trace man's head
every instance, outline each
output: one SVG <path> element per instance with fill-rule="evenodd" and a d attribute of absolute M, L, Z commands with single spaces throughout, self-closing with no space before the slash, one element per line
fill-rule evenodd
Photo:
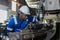
<path fill-rule="evenodd" d="M 19 10 L 19 18 L 24 20 L 27 19 L 27 15 L 30 15 L 30 12 L 28 7 L 26 6 L 22 6 Z"/>

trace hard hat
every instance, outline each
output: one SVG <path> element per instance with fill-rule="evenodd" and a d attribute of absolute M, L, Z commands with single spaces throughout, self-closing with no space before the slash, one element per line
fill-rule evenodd
<path fill-rule="evenodd" d="M 18 10 L 21 12 L 27 15 L 30 15 L 30 11 L 28 7 L 24 5 L 25 6 L 23 6 Z"/>

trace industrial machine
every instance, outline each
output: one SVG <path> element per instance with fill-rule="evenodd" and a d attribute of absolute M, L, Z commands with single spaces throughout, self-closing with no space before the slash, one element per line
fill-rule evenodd
<path fill-rule="evenodd" d="M 57 13 L 60 13 L 60 0 L 45 0 L 44 5 L 45 3 L 45 9 L 46 13 L 55 13 L 53 14 Z"/>
<path fill-rule="evenodd" d="M 59 0 L 45 0 L 45 2 L 44 2 L 41 0 L 39 0 L 37 4 L 37 8 L 36 15 L 37 16 L 39 20 L 35 23 L 32 23 L 32 22 L 25 28 L 27 29 L 22 30 L 21 34 L 20 32 L 21 36 L 20 34 L 21 40 L 49 40 L 54 36 L 54 35 L 56 31 L 57 30 L 52 30 L 54 26 L 54 24 L 52 20 L 50 19 L 46 22 L 48 23 L 43 22 L 44 17 L 45 13 L 53 13 L 54 12 L 55 13 L 60 11 L 56 11 L 60 9 L 59 4 Z M 6 29 L 0 28 L 4 30 L 2 30 L 3 32 L 1 33 L 5 32 L 3 31 L 7 29 L 5 28 Z M 6 36 L 6 34 L 2 35 L 5 36 Z M 44 4 L 45 4 L 45 5 L 44 6 Z M 55 4 L 56 4 L 56 5 L 55 6 Z M 54 11 L 53 12 L 53 10 L 54 10 Z M 52 34 L 49 34 L 50 33 Z M 11 36 L 11 35 L 10 34 L 10 36 Z M 48 36 L 49 35 L 51 36 Z M 48 38 L 49 39 L 47 39 L 47 38 Z M 5 38 L 5 40 L 6 40 L 6 39 Z"/>

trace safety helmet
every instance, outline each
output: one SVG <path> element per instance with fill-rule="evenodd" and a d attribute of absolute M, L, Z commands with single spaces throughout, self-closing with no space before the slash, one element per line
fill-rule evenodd
<path fill-rule="evenodd" d="M 20 7 L 19 11 L 25 14 L 26 15 L 30 15 L 30 11 L 28 7 L 24 5 L 25 6 Z"/>

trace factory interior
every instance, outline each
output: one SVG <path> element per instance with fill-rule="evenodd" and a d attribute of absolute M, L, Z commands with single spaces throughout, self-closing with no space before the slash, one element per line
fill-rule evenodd
<path fill-rule="evenodd" d="M 60 34 L 60 0 L 0 0 L 0 40 L 60 40 L 60 35 L 59 34 Z M 32 17 L 33 17 L 33 21 L 32 21 L 31 22 L 29 21 L 29 23 L 27 24 L 27 26 L 26 26 L 25 18 L 23 18 L 24 16 L 23 15 L 27 16 L 28 18 L 27 18 L 29 20 L 30 19 L 31 21 Z M 20 15 L 19 13 L 21 13 L 22 16 L 19 16 L 20 18 L 22 18 L 21 20 L 16 17 L 15 19 L 11 20 L 11 18 L 14 18 L 14 16 L 16 16 L 16 15 Z M 17 23 L 16 19 L 18 19 L 19 22 L 18 23 L 17 27 L 14 26 L 14 28 L 13 28 L 13 26 L 11 27 L 11 25 L 13 25 L 13 22 L 14 22 L 14 25 Z M 9 31 L 9 33 L 7 33 L 7 30 L 9 30 L 9 29 L 11 30 L 10 28 L 7 27 L 10 27 L 13 28 L 13 31 Z M 20 21 L 22 21 L 23 20 L 25 22 L 25 24 L 22 23 L 21 24 L 19 24 Z M 15 32 L 14 30 L 17 30 L 17 28 L 18 28 L 19 31 L 21 32 Z M 29 15 L 32 16 L 31 18 L 28 17 Z M 27 13 L 28 11 L 30 14 Z M 20 6 L 21 4 L 22 6 Z M 24 9 L 23 7 L 25 7 Z M 25 12 L 26 14 L 24 14 Z M 10 21 L 12 22 L 10 23 Z M 21 25 L 23 26 L 21 27 Z M 22 27 L 24 27 L 23 29 Z M 21 10 L 23 10 L 21 11 Z M 13 21 L 13 20 L 15 20 Z M 24 26 L 25 25 L 25 27 Z M 16 28 L 14 29 L 14 28 Z M 22 4 L 23 4 L 23 5 Z M 23 8 L 23 9 L 22 8 Z M 24 19 L 24 20 L 23 20 Z M 36 20 L 35 20 L 36 19 Z M 34 21 L 35 20 L 35 21 Z M 20 26 L 19 26 L 20 25 Z M 19 26 L 19 27 L 18 26 Z"/>

